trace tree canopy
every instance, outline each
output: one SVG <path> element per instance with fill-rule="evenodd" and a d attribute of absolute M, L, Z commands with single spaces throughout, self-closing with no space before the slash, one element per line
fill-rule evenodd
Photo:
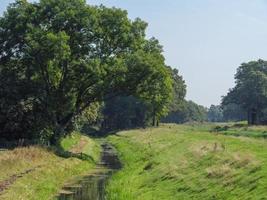
<path fill-rule="evenodd" d="M 153 114 L 156 119 L 167 113 L 168 104 L 172 98 L 172 92 L 173 81 L 169 71 L 165 65 L 161 47 L 156 39 L 146 40 L 145 33 L 147 25 L 143 20 L 137 19 L 133 21 L 128 18 L 127 12 L 121 9 L 87 5 L 85 0 L 41 0 L 32 4 L 24 0 L 19 0 L 9 6 L 3 17 L 0 18 L 0 77 L 1 81 L 0 90 L 0 118 L 1 134 L 13 137 L 21 137 L 21 132 L 31 134 L 49 130 L 48 138 L 53 142 L 57 141 L 62 135 L 75 116 L 82 114 L 89 107 L 94 103 L 106 101 L 120 95 L 128 96 L 133 95 L 153 105 Z M 10 127 L 10 123 L 14 119 L 15 126 Z M 40 137 L 38 133 L 35 137 Z"/>
<path fill-rule="evenodd" d="M 213 122 L 222 122 L 224 120 L 223 117 L 223 111 L 221 107 L 222 106 L 215 105 L 211 105 L 209 109 L 208 110 L 207 116 L 208 120 L 208 121 Z"/>
<path fill-rule="evenodd" d="M 173 111 L 170 112 L 166 117 L 162 119 L 162 122 L 169 123 L 177 123 L 179 124 L 187 122 L 203 122 L 207 121 L 207 109 L 203 106 L 199 105 L 192 101 L 188 101 L 184 100 L 181 104 L 177 110 Z"/>
<path fill-rule="evenodd" d="M 239 105 L 245 110 L 247 111 L 248 120 L 249 124 L 261 124 L 267 122 L 266 112 L 267 104 L 267 62 L 262 60 L 254 61 L 244 63 L 239 67 L 235 76 L 236 84 L 234 88 L 230 90 L 228 94 L 223 99 L 222 105 L 226 105 L 232 103 Z"/>

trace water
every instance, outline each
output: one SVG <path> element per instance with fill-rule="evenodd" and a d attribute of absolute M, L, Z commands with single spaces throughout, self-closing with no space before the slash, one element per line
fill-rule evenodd
<path fill-rule="evenodd" d="M 105 187 L 108 179 L 112 174 L 113 172 L 118 170 L 121 168 L 121 164 L 115 151 L 113 147 L 105 142 L 102 146 L 101 162 L 97 165 L 96 169 L 86 176 L 79 178 L 71 183 L 66 184 L 62 191 L 58 195 L 56 198 L 58 200 L 105 200 Z"/>

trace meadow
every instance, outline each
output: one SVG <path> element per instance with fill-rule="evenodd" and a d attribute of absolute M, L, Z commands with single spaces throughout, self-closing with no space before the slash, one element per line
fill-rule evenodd
<path fill-rule="evenodd" d="M 224 123 L 202 124 L 196 123 L 182 125 L 164 124 L 157 128 L 138 129 L 118 132 L 101 139 L 94 139 L 76 132 L 61 140 L 61 150 L 41 146 L 19 147 L 12 150 L 2 151 L 0 155 L 0 197 L 5 200 L 16 199 L 44 199 L 51 199 L 67 181 L 84 174 L 88 174 L 96 165 L 99 161 L 101 149 L 99 143 L 104 142 L 109 142 L 116 148 L 123 166 L 121 170 L 115 173 L 108 182 L 106 191 L 108 200 L 162 200 L 193 199 L 204 200 L 233 199 L 247 200 L 267 199 L 267 142 L 264 135 L 267 126 L 247 126 L 246 124 Z"/>
<path fill-rule="evenodd" d="M 99 159 L 100 147 L 95 141 L 86 136 L 84 136 L 78 133 L 74 133 L 61 141 L 61 148 L 60 153 L 58 149 L 38 146 L 23 147 L 19 147 L 12 150 L 4 151 L 0 153 L 0 199 L 7 200 L 19 199 L 36 200 L 45 200 L 53 198 L 64 184 L 67 181 L 79 175 L 87 173 L 94 168 Z M 81 159 L 78 157 L 81 153 L 90 156 L 91 160 Z"/>
<path fill-rule="evenodd" d="M 139 200 L 162 199 L 170 200 L 185 199 L 196 199 L 201 200 L 216 199 L 267 199 L 267 164 L 267 142 L 263 139 L 257 139 L 248 137 L 227 135 L 212 131 L 219 125 L 214 124 L 190 125 L 179 125 L 167 124 L 157 128 L 132 130 L 120 132 L 107 138 L 119 151 L 124 166 L 122 170 L 113 176 L 107 187 L 108 199 L 113 200 Z M 262 133 L 263 129 L 267 130 L 267 127 L 250 127 L 247 131 Z"/>

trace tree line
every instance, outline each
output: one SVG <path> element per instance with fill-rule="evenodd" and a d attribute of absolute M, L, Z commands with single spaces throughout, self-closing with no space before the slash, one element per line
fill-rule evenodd
<path fill-rule="evenodd" d="M 239 121 L 246 120 L 249 125 L 256 125 L 267 124 L 267 61 L 266 61 L 260 59 L 256 61 L 251 61 L 247 63 L 243 63 L 239 66 L 235 75 L 235 86 L 228 91 L 227 95 L 223 96 L 221 105 L 217 106 L 212 105 L 208 111 L 208 115 L 209 121 Z"/>
<path fill-rule="evenodd" d="M 138 127 L 155 126 L 161 122 L 182 123 L 190 121 L 234 121 L 247 119 L 250 124 L 262 124 L 267 122 L 267 61 L 260 60 L 242 64 L 238 69 L 235 77 L 237 85 L 224 97 L 220 106 L 212 106 L 208 109 L 191 101 L 185 100 L 186 90 L 186 84 L 178 70 L 166 65 L 162 47 L 156 38 L 147 39 L 146 34 L 147 23 L 138 18 L 134 20 L 129 19 L 126 11 L 116 8 L 108 8 L 104 6 L 93 6 L 86 4 L 86 0 L 43 0 L 31 3 L 24 0 L 18 0 L 9 6 L 0 20 L 0 137 L 10 140 L 14 140 L 22 138 L 34 139 L 55 144 L 64 136 L 86 124 L 92 125 L 96 124 L 103 130 L 114 130 Z"/>
<path fill-rule="evenodd" d="M 165 64 L 162 47 L 156 38 L 146 39 L 146 32 L 147 23 L 138 18 L 134 20 L 129 19 L 126 11 L 115 8 L 108 8 L 104 6 L 93 6 L 87 5 L 85 0 L 42 0 L 32 3 L 22 0 L 18 0 L 9 6 L 0 21 L 0 136 L 10 140 L 22 138 L 36 139 L 56 144 L 60 139 L 71 131 L 76 125 L 96 121 L 102 116 L 102 127 L 107 128 L 122 128 L 136 126 L 144 126 L 148 124 L 156 125 L 162 117 L 168 113 L 169 106 L 173 98 L 177 101 L 183 100 L 184 96 L 185 85 L 178 73 Z M 178 97 L 173 95 L 181 93 Z"/>
<path fill-rule="evenodd" d="M 246 113 L 246 118 L 249 124 L 255 125 L 260 124 L 267 124 L 267 61 L 261 60 L 240 64 L 242 65 L 237 69 L 235 76 L 236 83 L 234 88 L 230 89 L 227 95 L 223 97 L 222 104 L 223 106 L 231 104 L 236 104 L 240 106 Z"/>

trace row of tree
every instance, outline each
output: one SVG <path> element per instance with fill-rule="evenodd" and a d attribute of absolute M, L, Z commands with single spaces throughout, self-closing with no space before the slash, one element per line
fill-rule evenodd
<path fill-rule="evenodd" d="M 109 128 L 123 128 L 135 126 L 144 126 L 149 123 L 154 125 L 158 123 L 159 119 L 168 113 L 170 103 L 173 98 L 178 102 L 184 98 L 185 86 L 178 72 L 165 65 L 161 47 L 158 41 L 153 38 L 148 40 L 145 33 L 147 25 L 142 19 L 130 20 L 126 11 L 115 8 L 99 7 L 87 5 L 85 0 L 42 0 L 32 3 L 22 0 L 18 0 L 10 5 L 0 20 L 0 136 L 11 140 L 22 138 L 36 139 L 53 143 L 57 143 L 61 137 L 67 134 L 75 125 L 90 121 L 95 121 L 102 115 L 103 120 L 102 127 Z"/>
<path fill-rule="evenodd" d="M 178 75 L 178 71 L 174 70 L 173 71 L 174 88 L 173 93 L 174 98 L 169 107 L 169 114 L 161 119 L 162 122 L 173 123 L 183 123 L 193 121 L 203 122 L 204 121 L 217 122 L 240 121 L 247 120 L 249 124 L 267 124 L 267 61 L 259 60 L 244 63 L 238 68 L 235 76 L 236 84 L 234 88 L 229 90 L 229 93 L 223 97 L 221 105 L 211 105 L 210 108 L 206 108 L 191 101 L 184 100 L 186 89 L 184 82 L 181 76 Z M 145 111 L 147 107 L 141 104 L 137 106 L 138 102 L 135 107 Z M 143 115 L 138 119 L 147 119 L 147 115 Z M 144 114 L 144 112 L 140 112 L 140 114 Z"/>
<path fill-rule="evenodd" d="M 162 47 L 155 38 L 146 39 L 146 23 L 140 19 L 130 20 L 126 11 L 115 8 L 99 7 L 87 5 L 85 0 L 42 0 L 32 3 L 22 0 L 18 0 L 10 5 L 0 20 L 0 137 L 12 140 L 22 138 L 36 139 L 53 143 L 57 143 L 61 137 L 67 134 L 76 127 L 97 122 L 104 129 L 112 130 L 156 125 L 160 122 L 184 123 L 190 121 L 216 121 L 243 120 L 246 116 L 250 124 L 261 124 L 267 122 L 267 62 L 262 60 L 242 64 L 239 68 L 235 77 L 236 85 L 223 99 L 221 106 L 212 106 L 208 109 L 193 102 L 185 100 L 186 86 L 184 81 L 177 70 L 165 65 Z"/>
<path fill-rule="evenodd" d="M 182 123 L 195 121 L 200 122 L 206 121 L 215 122 L 242 121 L 247 120 L 249 124 L 267 124 L 267 61 L 259 60 L 246 63 L 244 63 L 239 67 L 235 76 L 236 81 L 236 85 L 232 90 L 231 88 L 227 95 L 223 97 L 221 105 L 211 105 L 210 108 L 206 108 L 191 101 L 184 100 L 186 92 L 186 87 L 182 78 L 176 69 L 172 71 L 173 85 L 173 100 L 169 105 L 169 114 L 161 119 L 162 122 L 171 123 Z M 151 107 L 140 102 L 133 98 L 127 99 L 123 98 L 118 101 L 108 105 L 107 109 L 105 113 L 106 118 L 105 122 L 116 123 L 110 127 L 125 128 L 135 126 L 144 126 L 151 123 Z"/>
<path fill-rule="evenodd" d="M 236 104 L 232 103 L 231 104 L 223 105 L 211 105 L 207 113 L 207 120 L 210 122 L 222 122 L 237 121 L 241 121 L 246 120 L 246 113 L 244 109 L 242 109 L 242 107 Z"/>

